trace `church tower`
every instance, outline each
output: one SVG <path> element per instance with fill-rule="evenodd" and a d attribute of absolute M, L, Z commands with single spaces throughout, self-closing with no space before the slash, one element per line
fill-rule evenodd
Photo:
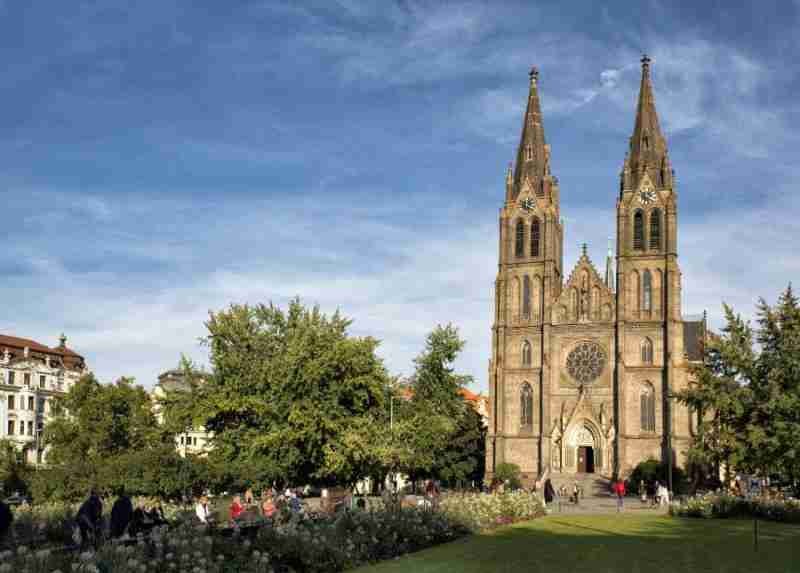
<path fill-rule="evenodd" d="M 646 55 L 641 58 L 641 81 L 634 127 L 622 169 L 617 207 L 617 332 L 621 356 L 617 363 L 619 422 L 618 433 L 638 439 L 621 444 L 619 454 L 624 467 L 646 456 L 665 458 L 675 424 L 668 395 L 675 390 L 676 368 L 682 368 L 683 348 L 681 313 L 681 275 L 677 259 L 677 194 L 666 142 L 659 125 L 650 73 L 650 60 Z"/>
<path fill-rule="evenodd" d="M 494 407 L 491 414 L 490 441 L 486 467 L 491 473 L 497 464 L 506 461 L 503 452 L 514 447 L 536 452 L 534 467 L 525 468 L 532 474 L 525 479 L 532 479 L 535 473 L 540 473 L 543 427 L 543 395 L 546 391 L 546 371 L 541 367 L 545 352 L 553 301 L 561 293 L 562 277 L 563 228 L 560 220 L 558 179 L 550 171 L 550 148 L 545 139 L 538 89 L 538 69 L 530 70 L 528 99 L 515 163 L 507 170 L 505 185 L 505 202 L 499 214 L 499 235 L 498 272 L 495 284 L 495 311 L 493 329 L 493 347 L 489 370 L 491 403 Z M 521 392 L 519 401 L 511 405 L 509 396 L 518 396 L 517 388 Z"/>

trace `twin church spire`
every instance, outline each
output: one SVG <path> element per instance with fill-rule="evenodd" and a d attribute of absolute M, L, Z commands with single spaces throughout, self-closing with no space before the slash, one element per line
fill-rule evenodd
<path fill-rule="evenodd" d="M 646 173 L 653 184 L 658 188 L 672 187 L 673 174 L 669 159 L 666 141 L 661 131 L 657 114 L 650 73 L 650 58 L 645 54 L 641 60 L 642 69 L 641 80 L 636 116 L 633 133 L 631 137 L 622 172 L 621 191 L 638 189 Z"/>
<path fill-rule="evenodd" d="M 515 167 L 509 174 L 507 182 L 507 200 L 514 200 L 527 185 L 539 195 L 544 195 L 547 187 L 551 180 L 549 163 L 550 149 L 545 140 L 540 101 L 538 91 L 538 70 L 534 66 L 529 73 L 530 84 L 529 93 L 519 147 L 517 153 Z"/>

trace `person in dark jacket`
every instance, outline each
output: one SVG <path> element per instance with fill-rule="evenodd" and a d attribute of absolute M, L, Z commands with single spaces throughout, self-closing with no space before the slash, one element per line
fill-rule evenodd
<path fill-rule="evenodd" d="M 0 543 L 4 540 L 7 534 L 10 530 L 13 522 L 13 514 L 10 509 L 8 505 L 0 501 Z"/>
<path fill-rule="evenodd" d="M 121 537 L 127 532 L 133 516 L 133 505 L 131 499 L 126 495 L 124 491 L 121 491 L 112 508 L 111 515 L 110 531 L 112 539 Z"/>
<path fill-rule="evenodd" d="M 90 544 L 96 548 L 99 539 L 103 505 L 96 491 L 92 489 L 89 496 L 80 507 L 76 518 L 80 529 L 81 537 L 81 543 L 84 548 Z"/>
<path fill-rule="evenodd" d="M 544 495 L 545 503 L 548 504 L 552 503 L 555 497 L 555 491 L 551 481 L 548 477 L 545 482 L 544 489 Z"/>

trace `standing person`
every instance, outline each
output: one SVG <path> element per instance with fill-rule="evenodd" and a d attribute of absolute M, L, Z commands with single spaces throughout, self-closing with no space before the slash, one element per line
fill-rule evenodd
<path fill-rule="evenodd" d="M 670 493 L 664 484 L 660 484 L 658 487 L 658 492 L 659 502 L 660 506 L 668 506 L 670 498 Z"/>
<path fill-rule="evenodd" d="M 120 489 L 118 498 L 114 503 L 111 510 L 110 533 L 112 538 L 117 538 L 121 537 L 127 533 L 134 513 L 132 501 L 126 494 L 124 489 Z"/>
<path fill-rule="evenodd" d="M 81 535 L 81 544 L 84 549 L 89 543 L 96 549 L 99 540 L 102 515 L 103 504 L 96 491 L 92 488 L 88 497 L 80 507 L 77 514 L 77 520 Z"/>
<path fill-rule="evenodd" d="M 624 507 L 624 497 L 626 493 L 624 481 L 622 479 L 618 479 L 614 486 L 614 490 L 616 494 L 617 498 L 617 512 L 623 511 Z"/>
<path fill-rule="evenodd" d="M 551 479 L 547 478 L 544 485 L 544 494 L 545 504 L 548 505 L 552 503 L 554 499 L 555 495 L 555 491 L 552 484 Z"/>
<path fill-rule="evenodd" d="M 646 505 L 647 501 L 647 489 L 644 480 L 642 479 L 639 484 L 639 492 L 640 500 L 643 505 Z"/>
<path fill-rule="evenodd" d="M 573 487 L 573 500 L 576 505 L 579 503 L 579 498 L 580 490 L 579 485 L 577 481 L 575 481 Z"/>

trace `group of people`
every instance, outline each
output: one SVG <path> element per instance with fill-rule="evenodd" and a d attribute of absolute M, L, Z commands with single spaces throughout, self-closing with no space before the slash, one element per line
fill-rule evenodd
<path fill-rule="evenodd" d="M 639 496 L 642 504 L 648 504 L 652 507 L 659 506 L 668 506 L 671 500 L 671 495 L 669 490 L 665 484 L 657 480 L 647 485 L 644 480 L 640 480 L 639 487 Z"/>
<path fill-rule="evenodd" d="M 287 507 L 291 512 L 299 513 L 303 512 L 303 506 L 297 491 L 288 487 L 283 494 L 278 493 L 274 488 L 263 491 L 260 499 L 256 499 L 252 490 L 248 488 L 243 495 L 234 495 L 228 510 L 229 521 L 231 525 L 237 526 L 248 516 L 254 517 L 254 514 L 267 519 L 273 519 L 281 507 Z M 197 499 L 195 507 L 195 514 L 200 523 L 207 525 L 215 525 L 216 521 L 210 508 L 208 496 L 204 495 Z"/>
<path fill-rule="evenodd" d="M 571 492 L 566 484 L 562 484 L 557 493 L 551 481 L 548 477 L 544 482 L 543 493 L 546 506 L 550 504 L 557 499 L 563 499 L 568 497 L 569 502 L 577 505 L 584 494 L 583 489 L 577 481 L 572 485 Z"/>
<path fill-rule="evenodd" d="M 134 508 L 133 500 L 123 491 L 119 491 L 117 498 L 112 506 L 109 525 L 109 535 L 111 539 L 119 539 L 127 537 L 135 537 L 141 534 L 145 534 L 155 527 L 167 524 L 163 509 L 158 501 L 151 504 L 141 500 Z M 95 490 L 92 490 L 87 498 L 80 507 L 76 515 L 76 530 L 75 541 L 83 547 L 92 546 L 96 547 L 102 537 L 103 531 L 103 501 Z"/>

